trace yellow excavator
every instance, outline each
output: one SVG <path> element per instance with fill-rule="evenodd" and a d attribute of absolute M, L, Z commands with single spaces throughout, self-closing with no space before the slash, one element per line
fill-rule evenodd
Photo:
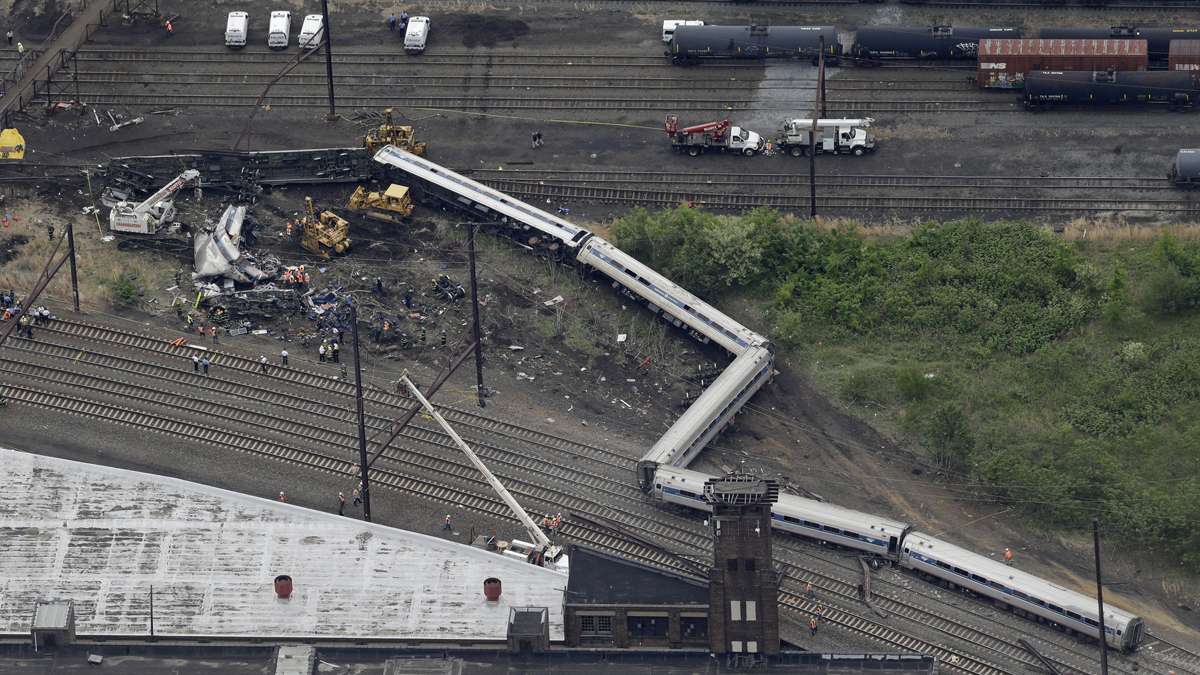
<path fill-rule="evenodd" d="M 426 149 L 426 143 L 415 141 L 413 126 L 396 126 L 393 121 L 393 108 L 386 108 L 384 112 L 384 122 L 379 127 L 369 130 L 364 137 L 363 142 L 366 149 L 372 153 L 387 145 L 393 145 L 419 156 L 424 156 Z"/>
<path fill-rule="evenodd" d="M 344 253 L 350 248 L 351 242 L 349 235 L 349 222 L 330 211 L 323 211 L 318 215 L 311 197 L 305 197 L 306 215 L 302 222 L 301 245 L 304 249 L 312 253 L 327 257 L 332 253 Z"/>
<path fill-rule="evenodd" d="M 408 187 L 391 184 L 384 192 L 368 191 L 364 186 L 359 186 L 349 199 L 346 206 L 348 210 L 360 213 L 369 218 L 401 225 L 402 220 L 412 214 L 413 204 Z"/>

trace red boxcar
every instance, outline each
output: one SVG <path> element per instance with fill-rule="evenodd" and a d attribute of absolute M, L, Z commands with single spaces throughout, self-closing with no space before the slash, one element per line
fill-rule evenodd
<path fill-rule="evenodd" d="M 1065 71 L 1146 70 L 1148 63 L 1147 40 L 1095 39 L 983 39 L 979 43 L 977 81 L 980 87 L 997 88 L 1021 88 L 1026 74 L 1033 71 L 1061 70 Z"/>

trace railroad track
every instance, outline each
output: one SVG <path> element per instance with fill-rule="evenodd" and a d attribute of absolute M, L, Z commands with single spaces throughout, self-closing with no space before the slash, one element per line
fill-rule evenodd
<path fill-rule="evenodd" d="M 619 53 L 540 52 L 507 54 L 493 51 L 429 52 L 419 57 L 414 57 L 392 51 L 355 52 L 338 49 L 333 56 L 334 65 L 403 66 L 407 68 L 422 68 L 432 66 L 541 66 L 568 67 L 591 66 L 620 67 L 643 66 L 660 67 L 671 64 L 663 54 L 638 56 Z M 138 50 L 90 48 L 80 49 L 76 58 L 82 64 L 94 62 L 185 63 L 211 63 L 231 65 L 258 64 L 286 65 L 294 58 L 294 52 L 253 51 L 240 51 L 192 49 L 185 50 L 161 49 Z M 323 56 L 315 56 L 308 59 L 318 65 L 323 61 Z M 729 64 L 738 67 L 762 67 L 757 64 Z"/>
<path fill-rule="evenodd" d="M 1151 633 L 1147 633 L 1138 654 L 1149 655 L 1169 668 L 1181 674 L 1186 673 L 1200 674 L 1200 655 L 1172 642 Z"/>
<path fill-rule="evenodd" d="M 551 182 L 557 184 L 607 185 L 631 187 L 650 185 L 729 186 L 732 190 L 754 186 L 807 187 L 810 179 L 806 173 L 763 173 L 709 174 L 693 172 L 671 171 L 558 169 L 519 169 L 462 169 L 462 173 L 478 180 L 514 180 L 524 182 Z M 824 187 L 864 188 L 914 188 L 1039 189 L 1094 189 L 1175 190 L 1175 186 L 1166 178 L 1129 176 L 1093 177 L 1058 176 L 1025 176 L 854 174 L 818 175 L 817 186 Z"/>
<path fill-rule="evenodd" d="M 306 467 L 355 480 L 357 468 L 353 462 L 321 453 L 296 449 L 268 440 L 171 417 L 18 385 L 5 385 L 4 392 L 10 402 L 123 425 Z M 988 662 L 903 633 L 836 606 L 823 606 L 825 621 L 884 645 L 924 652 L 937 656 L 960 672 L 984 675 L 1006 675 L 1011 672 Z M 374 484 L 445 503 L 451 503 L 510 523 L 513 519 L 501 501 L 455 487 L 385 469 L 376 469 L 373 473 Z M 562 535 L 579 542 L 677 572 L 694 576 L 694 568 L 681 563 L 677 555 L 626 540 L 603 529 L 569 521 L 563 525 Z M 818 604 L 792 591 L 780 591 L 780 603 L 801 612 L 814 612 Z"/>
<path fill-rule="evenodd" d="M 110 356 L 98 361 L 96 355 L 73 348 L 21 341 L 15 343 L 20 349 L 31 349 L 43 354 L 58 351 L 58 358 L 103 368 L 106 377 L 86 376 L 59 369 L 27 364 L 9 364 L 4 369 L 15 378 L 35 378 L 41 382 L 54 382 L 74 390 L 85 389 L 157 405 L 185 407 L 214 419 L 228 419 L 237 428 L 252 427 L 271 432 L 282 431 L 298 439 L 317 441 L 321 447 L 340 447 L 351 456 L 355 448 L 355 436 L 320 425 L 283 421 L 244 409 L 210 402 L 234 395 L 247 400 L 268 402 L 288 410 L 302 410 L 306 417 L 328 404 L 314 400 L 300 401 L 292 394 L 274 394 L 273 389 L 194 377 L 188 388 L 211 389 L 216 396 L 201 398 L 163 393 L 111 379 L 111 373 L 129 370 L 116 360 L 136 365 L 136 372 L 147 377 L 156 369 L 163 381 L 177 381 L 181 376 L 178 370 Z M 1019 645 L 996 638 L 899 599 L 880 595 L 877 600 L 886 611 L 1029 666 L 1037 666 Z M 579 498 L 556 490 L 548 497 L 543 486 L 530 484 L 522 475 L 529 470 L 508 458 L 488 457 L 523 500 L 556 504 L 596 512 L 595 503 L 576 504 Z M 703 549 L 709 544 L 706 536 L 694 532 L 681 534 L 680 528 L 667 526 L 661 513 L 648 517 L 619 508 L 624 524 L 646 533 L 656 541 L 673 542 L 678 548 Z M 785 578 L 793 589 L 789 593 L 800 600 L 799 591 L 804 582 L 815 582 L 826 600 L 832 595 L 853 606 L 857 592 L 854 581 L 815 571 L 799 571 L 791 562 Z M 470 466 L 453 466 L 437 456 L 406 448 L 404 458 L 395 461 L 426 474 L 436 474 L 455 480 L 469 480 L 475 475 Z M 223 371 L 257 368 L 256 361 L 219 354 L 215 360 Z M 594 481 L 558 474 L 556 482 L 579 485 L 620 498 Z M 143 345 L 145 337 L 131 335 L 116 344 Z M 454 452 L 448 442 L 421 438 Z M 151 350 L 178 357 L 177 348 Z M 1087 672 L 1063 662 L 1062 667 L 1071 672 Z M 349 417 L 325 414 L 329 418 L 348 423 Z M 107 337 L 123 334 L 100 327 Z M 164 340 L 154 339 L 153 347 L 169 345 Z M 621 479 L 620 489 L 630 485 Z M 96 337 L 92 330 L 81 333 Z M 541 467 L 531 473 L 545 473 Z"/>
<path fill-rule="evenodd" d="M 758 109 L 753 99 L 724 99 L 719 101 L 690 98 L 653 98 L 649 99 L 582 97 L 504 97 L 458 96 L 453 97 L 403 96 L 394 94 L 382 96 L 343 96 L 338 99 L 340 106 L 365 108 L 398 107 L 413 109 L 448 109 L 489 111 L 504 110 L 606 111 L 689 110 L 701 111 Z M 157 108 L 186 107 L 226 108 L 256 106 L 258 94 L 232 95 L 190 94 L 145 94 L 98 91 L 80 91 L 80 98 L 92 105 L 144 106 Z M 270 95 L 266 101 L 273 107 L 319 108 L 328 106 L 326 95 Z"/>
<path fill-rule="evenodd" d="M 393 89 L 407 87 L 426 89 L 448 88 L 458 90 L 474 88 L 572 89 L 635 89 L 700 91 L 705 90 L 796 90 L 800 83 L 815 87 L 816 81 L 811 79 L 757 79 L 746 77 L 707 78 L 603 76 L 544 76 L 500 75 L 488 73 L 479 75 L 340 74 L 335 77 L 335 83 L 360 89 L 383 88 Z M 231 73 L 87 71 L 78 76 L 80 86 L 111 85 L 141 86 L 156 85 L 181 87 L 241 85 L 263 87 L 274 79 L 275 75 L 264 73 Z M 862 78 L 853 80 L 840 79 L 833 91 L 955 91 L 974 88 L 973 83 L 962 80 L 923 82 L 906 82 Z M 289 87 L 326 87 L 326 78 L 322 73 L 301 74 L 291 73 L 271 89 L 276 92 Z"/>
<path fill-rule="evenodd" d="M 930 196 L 855 196 L 818 194 L 817 207 L 824 210 L 888 210 L 926 212 L 951 211 L 996 211 L 1034 213 L 1106 212 L 1115 211 L 1151 211 L 1164 214 L 1193 216 L 1200 215 L 1200 202 L 1183 200 L 1150 199 L 1130 200 L 1103 198 L 944 197 Z M 728 192 L 711 192 L 623 187 L 590 186 L 577 184 L 499 179 L 486 179 L 481 182 L 519 198 L 534 198 L 562 202 L 582 201 L 612 204 L 666 207 L 687 203 L 701 207 L 719 209 L 743 209 L 761 207 L 789 210 L 808 209 L 810 204 L 808 195 Z"/>

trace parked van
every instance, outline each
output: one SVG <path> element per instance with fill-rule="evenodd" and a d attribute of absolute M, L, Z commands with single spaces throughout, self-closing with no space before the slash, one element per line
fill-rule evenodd
<path fill-rule="evenodd" d="M 298 40 L 299 46 L 303 49 L 308 49 L 320 45 L 323 38 L 323 15 L 319 14 L 310 14 L 305 17 L 300 31 Z"/>
<path fill-rule="evenodd" d="M 248 30 L 248 13 L 240 11 L 235 11 L 228 14 L 226 31 L 225 32 L 225 43 L 227 47 L 234 48 L 241 48 L 245 46 L 247 42 Z"/>
<path fill-rule="evenodd" d="M 662 42 L 669 43 L 673 40 L 675 29 L 679 26 L 705 26 L 704 21 L 696 20 L 664 20 L 662 26 Z"/>
<path fill-rule="evenodd" d="M 269 27 L 268 44 L 269 48 L 278 50 L 287 48 L 290 41 L 291 12 L 287 11 L 276 11 L 271 13 Z"/>
<path fill-rule="evenodd" d="M 425 49 L 430 28 L 430 21 L 429 17 L 420 16 L 410 17 L 404 40 L 404 48 L 407 53 L 414 54 L 422 53 Z"/>

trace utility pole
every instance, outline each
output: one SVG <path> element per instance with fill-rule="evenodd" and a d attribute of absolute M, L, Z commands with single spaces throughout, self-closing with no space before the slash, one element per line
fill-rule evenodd
<path fill-rule="evenodd" d="M 1099 642 L 1101 675 L 1108 675 L 1107 649 L 1105 619 L 1101 565 L 1100 530 L 1098 518 L 1093 518 L 1094 551 L 1095 561 L 1099 626 L 1100 635 Z"/>
<path fill-rule="evenodd" d="M 323 24 L 323 28 L 322 32 L 327 76 L 328 98 L 329 110 L 327 120 L 332 121 L 337 119 L 335 107 L 335 100 L 332 59 L 331 50 L 331 33 L 330 18 L 328 6 L 328 0 L 322 0 Z"/>
<path fill-rule="evenodd" d="M 355 394 L 360 464 L 361 495 L 363 502 L 363 519 L 371 522 L 368 474 L 369 466 L 367 455 L 367 445 L 360 357 L 358 325 L 356 304 L 351 300 L 350 310 L 351 330 L 353 345 L 353 357 L 355 377 Z"/>
<path fill-rule="evenodd" d="M 810 214 L 812 218 L 817 218 L 817 206 L 815 156 L 817 151 L 816 138 L 818 119 L 824 115 L 824 56 L 825 48 L 824 37 L 821 35 L 818 59 L 818 89 L 815 103 L 813 110 L 814 117 L 809 135 L 810 209 Z"/>
<path fill-rule="evenodd" d="M 477 400 L 480 408 L 486 407 L 483 373 L 482 338 L 480 320 L 476 271 L 475 238 L 477 227 L 477 223 L 471 222 L 468 226 L 468 243 L 470 288 L 473 313 L 473 338 L 475 342 L 475 362 L 477 381 Z"/>
<path fill-rule="evenodd" d="M 69 219 L 66 226 L 67 230 L 71 282 L 73 294 L 73 306 L 76 313 L 80 313 L 79 293 L 77 275 L 76 252 L 75 243 L 73 233 L 73 222 Z"/>

